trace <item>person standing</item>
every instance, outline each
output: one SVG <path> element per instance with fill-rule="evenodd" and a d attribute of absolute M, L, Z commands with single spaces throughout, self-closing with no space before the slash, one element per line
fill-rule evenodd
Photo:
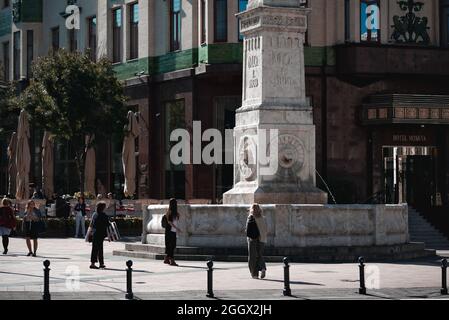
<path fill-rule="evenodd" d="M 8 252 L 9 238 L 11 231 L 16 228 L 16 220 L 13 208 L 12 207 L 12 201 L 5 197 L 2 201 L 0 209 L 0 234 L 2 237 L 2 242 L 4 250 L 3 253 L 5 256 Z"/>
<path fill-rule="evenodd" d="M 246 226 L 249 258 L 248 259 L 249 268 L 252 278 L 257 279 L 259 276 L 259 270 L 261 273 L 260 277 L 263 279 L 266 275 L 266 266 L 264 258 L 264 248 L 267 241 L 267 230 L 266 219 L 262 214 L 262 210 L 258 204 L 253 204 L 250 209 L 248 217 Z"/>
<path fill-rule="evenodd" d="M 42 216 L 40 210 L 35 207 L 35 201 L 31 200 L 27 202 L 27 203 L 23 219 L 23 226 L 25 234 L 26 242 L 28 248 L 28 252 L 27 256 L 31 256 L 36 257 L 36 254 L 38 246 L 38 237 L 42 221 Z M 33 240 L 33 250 L 32 252 L 31 240 Z"/>
<path fill-rule="evenodd" d="M 174 258 L 174 252 L 176 247 L 177 233 L 182 231 L 178 228 L 180 216 L 177 207 L 177 203 L 176 199 L 172 198 L 169 203 L 169 208 L 165 215 L 165 218 L 168 224 L 165 230 L 165 249 L 166 255 L 163 263 L 174 266 L 178 266 Z"/>
<path fill-rule="evenodd" d="M 106 204 L 105 202 L 98 202 L 96 206 L 96 212 L 93 214 L 91 222 L 92 238 L 91 264 L 90 267 L 92 269 L 103 269 L 107 267 L 104 264 L 103 242 L 107 234 L 107 229 L 110 223 L 108 217 L 105 212 Z M 98 268 L 96 264 L 99 260 L 100 265 Z"/>
<path fill-rule="evenodd" d="M 77 238 L 79 234 L 80 228 L 82 232 L 82 237 L 85 238 L 86 234 L 85 229 L 85 225 L 86 207 L 85 200 L 83 196 L 78 197 L 78 202 L 74 208 L 75 214 L 76 227 L 75 234 L 75 238 Z"/>

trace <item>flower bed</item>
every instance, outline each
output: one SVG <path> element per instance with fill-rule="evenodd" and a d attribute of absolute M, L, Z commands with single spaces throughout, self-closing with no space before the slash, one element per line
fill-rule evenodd
<path fill-rule="evenodd" d="M 64 218 L 49 218 L 45 220 L 47 227 L 45 232 L 39 235 L 43 238 L 60 238 L 73 237 L 75 233 L 75 226 L 76 226 L 74 218 L 62 219 Z M 142 232 L 142 218 L 115 218 L 110 221 L 115 221 L 121 236 L 140 236 Z M 16 231 L 17 231 L 17 236 L 24 236 L 24 232 L 22 230 L 22 219 L 18 219 Z M 86 220 L 86 232 L 90 222 Z"/>

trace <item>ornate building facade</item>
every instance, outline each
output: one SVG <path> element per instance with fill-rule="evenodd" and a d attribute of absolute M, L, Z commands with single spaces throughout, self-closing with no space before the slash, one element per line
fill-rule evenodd
<path fill-rule="evenodd" d="M 449 0 L 398 1 L 394 0 L 307 0 L 304 4 L 311 8 L 305 51 L 306 79 L 306 92 L 312 103 L 317 134 L 317 182 L 325 190 L 331 192 L 337 203 L 380 201 L 385 202 L 408 202 L 416 206 L 449 204 Z M 191 131 L 193 121 L 201 121 L 202 129 L 217 128 L 222 131 L 235 127 L 235 111 L 241 105 L 242 83 L 242 39 L 235 14 L 246 8 L 247 0 L 84 0 L 72 1 L 50 0 L 0 0 L 0 56 L 4 79 L 25 84 L 31 75 L 31 64 L 39 56 L 48 54 L 49 50 L 63 47 L 69 50 L 89 51 L 93 59 L 109 57 L 129 96 L 129 108 L 140 113 L 142 130 L 137 143 L 138 173 L 138 197 L 164 199 L 174 197 L 185 199 L 204 198 L 220 203 L 223 193 L 232 188 L 233 165 L 173 165 L 169 160 L 171 129 L 183 127 Z M 99 151 L 103 156 L 97 165 L 97 177 L 107 190 L 119 191 L 123 182 L 120 161 L 120 143 L 105 143 Z M 56 158 L 57 186 L 67 192 L 76 191 L 76 177 L 70 182 L 72 163 L 69 144 L 60 144 Z M 76 5 L 79 10 L 79 29 L 67 29 L 67 23 L 74 11 L 65 12 L 69 5 Z M 35 168 L 32 179 L 39 185 L 39 138 L 36 134 L 33 151 Z M 4 193 L 3 180 L 0 193 Z"/>

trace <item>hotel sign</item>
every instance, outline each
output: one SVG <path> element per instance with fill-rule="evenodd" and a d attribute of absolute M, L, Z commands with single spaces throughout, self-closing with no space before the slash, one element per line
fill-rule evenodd
<path fill-rule="evenodd" d="M 427 137 L 424 135 L 393 135 L 393 142 L 408 143 L 423 143 L 427 142 Z"/>

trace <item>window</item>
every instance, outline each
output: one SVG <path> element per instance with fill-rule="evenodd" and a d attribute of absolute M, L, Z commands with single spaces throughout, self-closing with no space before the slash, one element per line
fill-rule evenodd
<path fill-rule="evenodd" d="M 21 38 L 20 35 L 20 31 L 18 31 L 14 33 L 13 38 L 14 42 L 13 43 L 13 55 L 14 61 L 13 72 L 14 80 L 19 80 L 20 78 L 20 58 L 21 54 L 20 47 L 20 42 Z"/>
<path fill-rule="evenodd" d="M 443 0 L 439 3 L 441 3 L 441 11 L 440 9 L 441 15 L 441 46 L 446 48 L 449 47 L 449 0 Z"/>
<path fill-rule="evenodd" d="M 361 0 L 360 5 L 360 15 L 361 19 L 360 26 L 360 37 L 362 42 L 380 42 L 380 0 Z"/>
<path fill-rule="evenodd" d="M 206 25 L 206 0 L 201 0 L 200 4 L 201 6 L 201 43 L 203 44 L 207 42 Z"/>
<path fill-rule="evenodd" d="M 183 164 L 175 165 L 170 159 L 170 153 L 173 146 L 179 144 L 176 142 L 170 141 L 170 134 L 176 129 L 186 128 L 185 119 L 185 105 L 184 100 L 179 100 L 175 101 L 172 101 L 165 104 L 165 154 L 165 198 L 172 198 L 185 199 L 185 165 Z"/>
<path fill-rule="evenodd" d="M 181 0 L 170 0 L 170 49 L 171 51 L 175 51 L 180 49 L 181 32 Z"/>
<path fill-rule="evenodd" d="M 3 42 L 3 65 L 4 63 L 3 70 L 3 77 L 5 81 L 8 81 L 9 79 L 10 67 L 10 46 L 9 42 L 5 42 L 4 44 Z"/>
<path fill-rule="evenodd" d="M 57 51 L 60 47 L 59 42 L 59 27 L 55 27 L 51 29 L 51 42 L 53 51 Z"/>
<path fill-rule="evenodd" d="M 351 23 L 350 14 L 350 6 L 351 0 L 345 0 L 344 9 L 344 20 L 345 26 L 344 24 L 345 37 L 345 41 L 350 41 L 350 27 Z"/>
<path fill-rule="evenodd" d="M 94 17 L 88 18 L 88 46 L 90 59 L 93 61 L 96 61 L 97 40 L 97 20 L 95 16 Z"/>
<path fill-rule="evenodd" d="M 121 62 L 122 58 L 121 57 L 121 44 L 122 44 L 121 40 L 122 36 L 121 37 L 122 31 L 122 10 L 123 9 L 119 8 L 113 10 L 113 63 L 116 63 Z"/>
<path fill-rule="evenodd" d="M 32 64 L 34 57 L 34 31 L 32 30 L 27 30 L 27 76 L 29 79 L 32 75 Z"/>
<path fill-rule="evenodd" d="M 245 11 L 247 7 L 248 1 L 249 0 L 238 0 L 238 11 L 241 12 Z M 238 33 L 239 41 L 243 41 L 243 36 L 240 32 L 240 24 L 238 20 Z"/>
<path fill-rule="evenodd" d="M 10 6 L 10 1 L 8 0 L 4 0 L 4 6 L 3 7 L 5 8 Z"/>
<path fill-rule="evenodd" d="M 214 15 L 215 19 L 214 30 L 214 35 L 215 42 L 226 42 L 227 40 L 227 0 L 215 0 L 214 7 Z"/>
<path fill-rule="evenodd" d="M 69 51 L 71 52 L 75 52 L 77 49 L 76 29 L 69 29 L 68 33 L 69 47 Z"/>
<path fill-rule="evenodd" d="M 139 8 L 138 3 L 135 3 L 130 5 L 130 20 L 129 18 L 130 26 L 130 48 L 129 59 L 137 59 L 138 57 L 138 34 L 139 12 Z"/>

